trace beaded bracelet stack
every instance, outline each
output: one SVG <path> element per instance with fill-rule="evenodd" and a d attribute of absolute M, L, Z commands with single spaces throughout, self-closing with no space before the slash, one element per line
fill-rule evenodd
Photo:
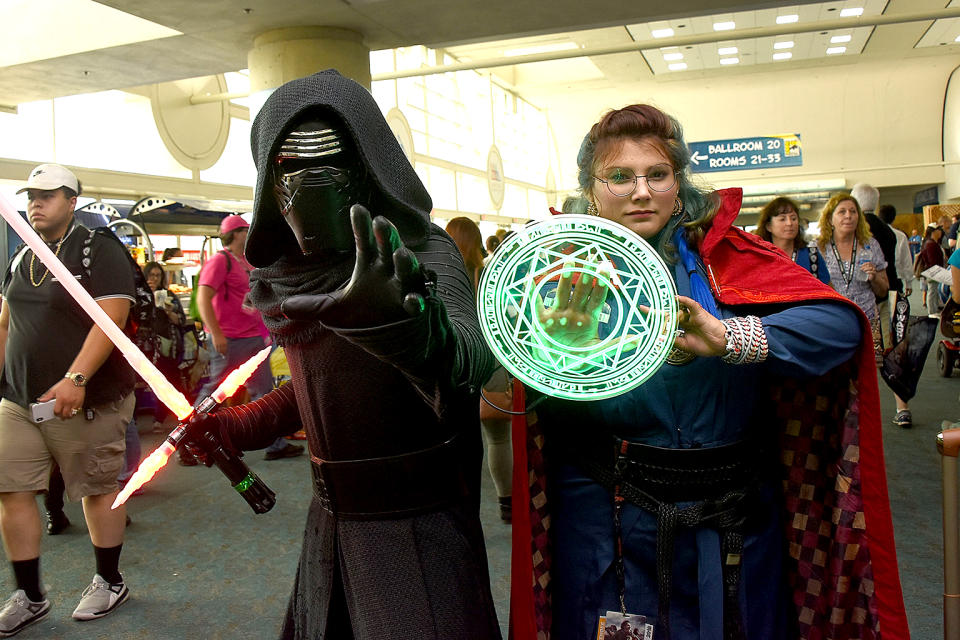
<path fill-rule="evenodd" d="M 725 334 L 726 340 L 726 355 L 722 356 L 723 361 L 732 364 L 760 363 L 766 360 L 769 352 L 767 339 L 760 318 L 756 316 L 747 316 L 743 317 L 734 317 L 722 320 L 726 328 Z"/>

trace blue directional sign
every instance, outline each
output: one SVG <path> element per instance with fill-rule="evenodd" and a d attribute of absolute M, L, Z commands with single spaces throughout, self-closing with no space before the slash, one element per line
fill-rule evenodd
<path fill-rule="evenodd" d="M 691 155 L 691 170 L 696 173 L 802 166 L 802 148 L 799 134 L 790 134 L 777 136 L 761 136 L 746 138 L 693 142 L 688 144 Z"/>

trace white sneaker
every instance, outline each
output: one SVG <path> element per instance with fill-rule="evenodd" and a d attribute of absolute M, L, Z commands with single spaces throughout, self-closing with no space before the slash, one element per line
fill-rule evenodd
<path fill-rule="evenodd" d="M 99 574 L 95 574 L 92 582 L 83 592 L 80 601 L 72 615 L 75 620 L 90 620 L 102 617 L 108 614 L 125 601 L 129 595 L 129 591 L 125 584 L 112 585 L 102 578 Z"/>
<path fill-rule="evenodd" d="M 0 612 L 0 637 L 9 637 L 15 635 L 28 626 L 43 619 L 50 612 L 50 603 L 48 599 L 37 602 L 30 601 L 23 590 L 17 590 L 6 602 Z"/>

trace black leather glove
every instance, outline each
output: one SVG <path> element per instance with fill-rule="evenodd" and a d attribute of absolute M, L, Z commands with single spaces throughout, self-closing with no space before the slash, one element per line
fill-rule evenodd
<path fill-rule="evenodd" d="M 265 448 L 281 436 L 288 435 L 300 428 L 301 422 L 292 385 L 285 384 L 255 401 L 239 406 L 220 407 L 215 411 L 205 414 L 194 414 L 188 422 L 183 442 L 194 448 L 202 449 L 212 442 L 219 442 L 232 451 L 239 452 Z"/>
<path fill-rule="evenodd" d="M 313 320 L 333 328 L 366 328 L 391 324 L 422 313 L 425 307 L 426 290 L 425 279 L 415 254 L 404 246 L 394 225 L 381 215 L 371 221 L 370 212 L 361 205 L 353 205 L 349 211 L 356 243 L 356 261 L 351 278 L 345 287 L 329 294 L 293 296 L 282 303 L 281 309 L 288 318 L 299 320 Z"/>

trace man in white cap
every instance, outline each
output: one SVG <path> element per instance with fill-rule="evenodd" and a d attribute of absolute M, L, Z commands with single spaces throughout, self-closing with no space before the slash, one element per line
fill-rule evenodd
<path fill-rule="evenodd" d="M 198 400 L 213 392 L 228 374 L 264 347 L 269 334 L 258 311 L 248 304 L 249 278 L 253 268 L 243 255 L 249 225 L 240 215 L 229 215 L 220 224 L 221 242 L 224 248 L 205 263 L 198 280 L 197 302 L 199 311 L 213 351 L 210 363 L 209 381 L 198 394 Z M 273 379 L 268 359 L 252 374 L 245 384 L 251 400 L 256 400 L 273 389 Z M 265 459 L 272 460 L 302 455 L 304 448 L 280 437 L 265 450 Z M 180 463 L 191 466 L 197 462 L 190 454 L 180 451 Z"/>
<path fill-rule="evenodd" d="M 10 636 L 47 615 L 51 606 L 40 581 L 41 525 L 35 494 L 46 489 L 52 462 L 59 463 L 69 500 L 81 500 L 96 559 L 96 573 L 72 615 L 80 621 L 106 616 L 127 599 L 129 592 L 118 569 L 125 528 L 125 509 L 110 510 L 118 490 L 116 478 L 124 463 L 124 435 L 134 410 L 134 374 L 117 350 L 31 250 L 24 248 L 14 254 L 2 280 L 3 305 L 0 314 L 0 364 L 4 365 L 0 388 L 0 530 L 18 588 L 0 610 L 0 637 Z M 63 166 L 45 163 L 32 170 L 26 185 L 28 218 L 34 229 L 116 324 L 124 326 L 136 293 L 133 269 L 121 243 L 91 232 L 74 221 L 73 213 L 81 187 L 75 175 Z M 31 403 L 53 402 L 51 416 L 31 409 Z"/>

